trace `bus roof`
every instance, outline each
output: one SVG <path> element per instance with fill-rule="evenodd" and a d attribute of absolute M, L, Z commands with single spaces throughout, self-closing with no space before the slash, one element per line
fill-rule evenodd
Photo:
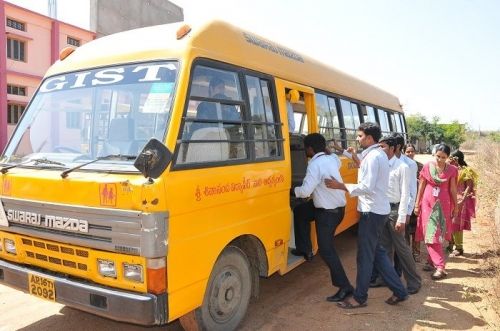
<path fill-rule="evenodd" d="M 245 31 L 223 21 L 212 21 L 192 28 L 189 34 L 178 40 L 175 32 L 186 23 L 177 23 L 147 27 L 123 32 L 99 38 L 78 48 L 65 60 L 56 62 L 45 75 L 50 76 L 61 73 L 103 66 L 152 60 L 193 58 L 202 57 L 230 63 L 318 89 L 327 91 L 395 111 L 402 112 L 398 98 L 387 92 L 341 71 L 250 32 Z"/>

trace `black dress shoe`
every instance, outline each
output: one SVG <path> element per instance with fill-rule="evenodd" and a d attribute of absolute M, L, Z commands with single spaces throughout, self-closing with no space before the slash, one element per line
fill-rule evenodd
<path fill-rule="evenodd" d="M 312 252 L 308 253 L 305 253 L 296 249 L 292 249 L 291 252 L 292 255 L 297 256 L 301 256 L 307 261 L 312 261 L 312 260 L 314 256 Z"/>
<path fill-rule="evenodd" d="M 297 256 L 303 256 L 304 254 L 303 252 L 299 251 L 296 249 L 292 249 L 291 252 L 292 255 Z"/>
<path fill-rule="evenodd" d="M 341 288 L 335 295 L 327 297 L 326 300 L 330 302 L 339 302 L 344 301 L 344 299 L 352 295 L 353 293 L 353 288 L 351 287 L 347 288 Z"/>

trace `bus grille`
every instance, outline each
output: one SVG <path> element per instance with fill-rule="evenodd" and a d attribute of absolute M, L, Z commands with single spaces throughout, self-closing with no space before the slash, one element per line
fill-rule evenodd
<path fill-rule="evenodd" d="M 89 254 L 88 250 L 77 248 L 73 248 L 62 245 L 51 243 L 46 243 L 42 241 L 25 238 L 23 236 L 22 241 L 28 262 L 35 262 L 28 259 L 32 259 L 38 261 L 48 262 L 51 264 L 84 271 L 88 270 L 87 262 L 80 259 L 83 258 L 88 258 Z"/>

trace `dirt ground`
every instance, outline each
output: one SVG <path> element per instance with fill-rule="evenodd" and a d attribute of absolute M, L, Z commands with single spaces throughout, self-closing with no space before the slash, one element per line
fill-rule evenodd
<path fill-rule="evenodd" d="M 430 273 L 421 271 L 423 283 L 421 291 L 397 306 L 389 306 L 383 301 L 391 295 L 387 288 L 370 289 L 367 308 L 350 311 L 345 311 L 324 300 L 337 290 L 331 286 L 327 268 L 317 255 L 311 263 L 305 263 L 284 276 L 274 275 L 267 279 L 261 279 L 260 298 L 251 303 L 248 313 L 240 329 L 245 331 L 260 330 L 399 330 L 500 330 L 500 320 L 499 311 L 495 309 L 498 298 L 493 295 L 492 287 L 498 285 L 492 277 L 487 274 L 488 268 L 487 260 L 492 248 L 491 242 L 493 217 L 478 217 L 473 226 L 473 231 L 464 233 L 465 253 L 462 257 L 449 258 L 447 265 L 448 278 L 435 282 L 430 279 Z M 87 330 L 181 330 L 179 323 L 175 322 L 164 327 L 146 328 L 111 321 L 69 308 L 61 305 L 48 302 L 0 285 L 0 331 L 21 330 L 37 331 L 42 330 L 70 330 L 74 331 Z M 354 283 L 356 271 L 356 237 L 350 230 L 337 237 L 336 245 L 349 277 Z M 417 266 L 421 270 L 422 263 Z"/>

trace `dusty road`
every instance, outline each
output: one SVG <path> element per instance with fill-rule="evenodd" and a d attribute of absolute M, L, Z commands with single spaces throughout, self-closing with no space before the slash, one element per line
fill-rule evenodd
<path fill-rule="evenodd" d="M 336 308 L 334 304 L 326 302 L 324 298 L 334 293 L 335 289 L 331 286 L 327 269 L 317 255 L 312 262 L 302 265 L 285 276 L 276 275 L 261 281 L 261 297 L 251 304 L 247 317 L 241 326 L 241 330 L 419 330 L 434 328 L 444 330 L 499 330 L 498 317 L 489 307 L 488 298 L 481 297 L 479 289 L 484 281 L 481 277 L 479 251 L 487 249 L 479 243 L 466 256 L 449 260 L 449 278 L 439 282 L 432 282 L 428 273 L 422 272 L 424 282 L 422 290 L 407 301 L 395 307 L 389 306 L 383 302 L 390 294 L 387 288 L 370 289 L 368 307 L 350 312 Z M 15 330 L 35 331 L 48 330 L 54 331 L 63 330 L 79 331 L 84 330 L 181 330 L 180 325 L 175 323 L 162 328 L 145 328 L 122 323 L 118 323 L 33 297 L 0 285 L 0 331 Z M 356 237 L 351 233 L 345 233 L 337 237 L 337 245 L 349 277 L 355 280 L 355 245 Z M 482 232 L 478 231 L 466 237 L 467 242 L 481 239 Z"/>
<path fill-rule="evenodd" d="M 261 279 L 261 294 L 259 299 L 253 302 L 240 329 L 245 331 L 256 330 L 382 330 L 386 331 L 423 330 L 500 330 L 500 316 L 494 311 L 492 302 L 499 299 L 492 296 L 486 291 L 496 285 L 488 276 L 487 252 L 491 250 L 491 227 L 493 220 L 491 216 L 477 219 L 471 232 L 465 232 L 465 256 L 449 259 L 447 266 L 449 277 L 436 283 L 430 279 L 430 274 L 422 271 L 423 286 L 420 292 L 412 296 L 406 301 L 395 307 L 387 305 L 383 301 L 391 295 L 387 288 L 370 289 L 368 307 L 352 311 L 345 311 L 338 308 L 333 304 L 325 301 L 326 297 L 333 294 L 335 290 L 330 284 L 329 273 L 323 261 L 317 255 L 311 263 L 306 263 L 284 276 L 275 275 L 267 279 Z M 114 322 L 60 305 L 45 301 L 0 285 L 0 331 L 20 330 L 37 331 L 128 330 L 181 330 L 179 323 L 175 322 L 165 327 L 145 328 L 127 324 Z M 337 237 L 337 248 L 349 277 L 354 283 L 356 271 L 356 236 L 351 232 L 346 232 Z M 421 270 L 422 264 L 417 267 Z"/>

